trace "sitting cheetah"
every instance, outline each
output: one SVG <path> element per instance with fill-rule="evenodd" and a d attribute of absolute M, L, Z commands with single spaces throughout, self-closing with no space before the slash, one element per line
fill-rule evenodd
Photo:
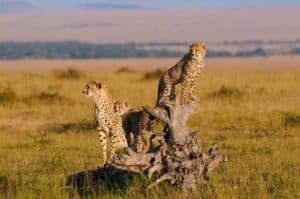
<path fill-rule="evenodd" d="M 126 133 L 126 135 L 129 147 L 133 149 L 134 151 L 139 152 L 145 152 L 148 148 L 150 143 L 149 142 L 149 131 L 153 131 L 154 129 L 154 120 L 149 119 L 148 114 L 147 114 L 143 111 L 138 111 L 133 109 L 129 106 L 127 101 L 123 101 L 119 100 L 120 101 L 115 101 L 114 105 L 115 111 L 116 112 L 122 117 L 123 121 L 123 127 Z"/>
<path fill-rule="evenodd" d="M 175 99 L 175 85 L 181 84 L 182 86 L 180 100 L 180 104 L 185 104 L 192 100 L 196 100 L 194 93 L 194 89 L 197 77 L 204 67 L 204 59 L 206 54 L 207 46 L 205 43 L 195 43 L 189 46 L 189 53 L 184 56 L 179 62 L 168 70 L 159 81 L 158 94 L 157 102 L 157 106 L 164 106 L 165 103 L 171 101 Z"/>
<path fill-rule="evenodd" d="M 104 164 L 109 163 L 116 152 L 126 149 L 128 146 L 124 131 L 122 127 L 122 120 L 120 116 L 114 111 L 114 100 L 105 85 L 94 81 L 88 83 L 83 91 L 84 94 L 88 96 L 93 97 L 95 104 L 95 116 L 97 125 L 97 129 L 99 136 L 100 140 L 100 144 L 102 151 L 102 155 Z M 107 139 L 111 137 L 111 146 L 110 153 L 107 159 Z"/>
<path fill-rule="evenodd" d="M 129 105 L 127 100 L 115 100 L 114 103 L 114 111 L 120 116 L 124 115 L 126 112 L 130 111 L 131 107 Z"/>

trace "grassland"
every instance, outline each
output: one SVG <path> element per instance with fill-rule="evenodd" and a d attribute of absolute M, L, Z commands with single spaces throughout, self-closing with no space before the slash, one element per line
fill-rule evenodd
<path fill-rule="evenodd" d="M 65 185 L 67 176 L 79 171 L 96 168 L 99 160 L 98 142 L 93 119 L 93 103 L 80 93 L 87 80 L 99 80 L 106 83 L 116 97 L 128 100 L 133 106 L 154 105 L 157 83 L 157 72 L 151 73 L 156 67 L 174 63 L 176 60 L 140 60 L 68 61 L 36 61 L 25 60 L 14 62 L 0 62 L 0 198 L 69 198 L 69 189 Z M 201 110 L 193 116 L 189 124 L 191 131 L 196 131 L 205 148 L 209 147 L 213 142 L 217 142 L 222 150 L 228 157 L 228 162 L 217 169 L 211 178 L 209 183 L 201 186 L 191 198 L 300 198 L 300 192 L 300 87 L 300 57 L 295 57 L 208 60 L 207 67 L 199 79 L 197 94 L 201 100 Z M 132 180 L 127 180 L 125 186 L 113 189 L 102 187 L 101 197 L 109 198 L 184 198 L 181 193 L 165 184 L 152 190 L 146 190 L 145 187 L 150 180 L 142 176 Z M 117 66 L 130 68 L 117 71 Z M 68 71 L 67 67 L 76 68 Z"/>

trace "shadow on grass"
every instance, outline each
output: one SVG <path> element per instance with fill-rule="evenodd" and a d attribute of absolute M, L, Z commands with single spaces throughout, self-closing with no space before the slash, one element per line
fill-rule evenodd
<path fill-rule="evenodd" d="M 84 120 L 83 121 L 76 123 L 65 123 L 59 124 L 52 126 L 49 128 L 47 128 L 47 132 L 48 131 L 56 133 L 65 133 L 69 131 L 78 132 L 76 133 L 82 132 L 86 132 L 97 129 L 96 128 L 96 123 L 92 121 L 88 121 Z"/>
<path fill-rule="evenodd" d="M 81 171 L 72 175 L 68 176 L 66 184 L 70 190 L 72 195 L 77 194 L 81 197 L 87 197 L 93 195 L 97 195 L 101 198 L 100 194 L 109 193 L 116 193 L 121 194 L 126 192 L 131 185 L 133 185 L 134 181 L 142 175 L 135 173 L 109 166 L 110 167 L 101 168 L 93 170 Z"/>

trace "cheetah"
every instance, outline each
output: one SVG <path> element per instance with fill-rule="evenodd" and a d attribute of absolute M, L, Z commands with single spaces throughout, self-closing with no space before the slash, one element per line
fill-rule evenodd
<path fill-rule="evenodd" d="M 119 100 L 114 103 L 115 112 L 119 114 L 122 118 L 123 122 L 123 129 L 125 130 L 128 143 L 129 147 L 131 148 L 138 153 L 147 151 L 150 145 L 149 141 L 150 137 L 149 139 L 150 132 L 154 130 L 154 120 L 151 120 L 146 112 L 133 109 L 128 103 L 128 102 L 123 100 Z"/>
<path fill-rule="evenodd" d="M 203 43 L 195 43 L 189 46 L 189 52 L 175 65 L 168 70 L 162 77 L 159 82 L 157 102 L 156 106 L 160 107 L 164 106 L 166 102 L 174 101 L 176 97 L 175 94 L 175 85 L 182 84 L 180 99 L 180 104 L 185 104 L 193 100 L 197 100 L 194 94 L 194 90 L 197 78 L 199 74 L 204 68 L 204 59 L 206 54 L 207 48 L 207 44 Z"/>
<path fill-rule="evenodd" d="M 99 136 L 100 141 L 100 145 L 102 152 L 102 156 L 104 164 L 109 164 L 111 160 L 115 153 L 124 150 L 126 150 L 128 146 L 124 131 L 122 127 L 122 120 L 120 116 L 114 111 L 114 100 L 106 86 L 104 84 L 94 81 L 90 81 L 92 82 L 87 83 L 84 90 L 82 92 L 89 97 L 93 97 L 95 104 L 95 117 L 97 125 L 97 129 Z M 108 155 L 107 152 L 107 140 L 109 137 L 111 140 L 111 148 Z"/>
<path fill-rule="evenodd" d="M 127 100 L 115 100 L 114 103 L 114 111 L 120 116 L 124 115 L 126 112 L 130 111 L 131 107 L 129 105 Z"/>

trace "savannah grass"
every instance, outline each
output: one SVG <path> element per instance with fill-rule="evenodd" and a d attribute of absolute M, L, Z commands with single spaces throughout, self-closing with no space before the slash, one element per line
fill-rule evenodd
<path fill-rule="evenodd" d="M 94 106 L 92 101 L 82 95 L 81 91 L 88 80 L 98 80 L 106 84 L 116 97 L 128 100 L 130 104 L 137 108 L 143 105 L 154 105 L 156 97 L 158 79 L 154 74 L 148 79 L 150 72 L 127 70 L 123 69 L 119 72 L 98 70 L 97 72 L 79 71 L 75 69 L 68 69 L 42 73 L 26 72 L 0 72 L 0 198 L 68 198 L 72 191 L 65 185 L 67 176 L 79 171 L 96 168 L 100 159 L 99 145 L 93 115 Z M 191 131 L 196 131 L 205 149 L 215 142 L 220 146 L 220 150 L 228 156 L 228 162 L 218 167 L 210 179 L 209 183 L 202 185 L 192 197 L 197 198 L 300 198 L 300 192 L 300 88 L 300 68 L 291 67 L 245 68 L 229 67 L 207 69 L 199 76 L 199 82 L 196 92 L 201 101 L 201 107 L 199 112 L 193 116 L 189 123 Z M 144 175 L 131 179 L 125 180 L 125 186 L 112 188 L 108 187 L 101 187 L 100 195 L 105 198 L 183 198 L 183 194 L 164 183 L 150 191 L 145 188 L 150 181 Z M 99 197 L 95 192 L 86 197 Z"/>

